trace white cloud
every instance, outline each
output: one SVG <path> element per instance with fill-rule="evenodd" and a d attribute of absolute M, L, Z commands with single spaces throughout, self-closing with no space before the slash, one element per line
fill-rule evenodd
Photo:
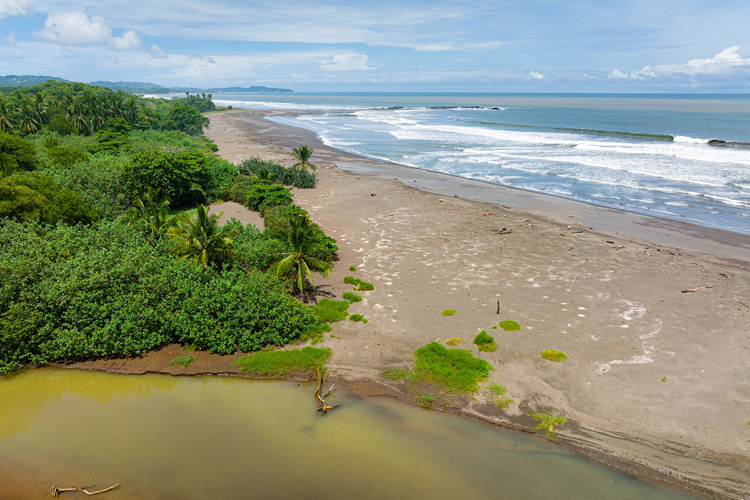
<path fill-rule="evenodd" d="M 323 69 L 329 71 L 356 71 L 377 69 L 375 68 L 367 67 L 368 56 L 364 54 L 360 54 L 352 52 L 349 52 L 335 55 L 332 60 L 322 63 Z"/>
<path fill-rule="evenodd" d="M 8 45 L 15 46 L 16 44 L 16 35 L 15 31 L 13 31 L 5 37 L 5 41 Z"/>
<path fill-rule="evenodd" d="M 117 50 L 134 50 L 140 48 L 140 38 L 134 31 L 130 30 L 125 32 L 119 37 L 114 37 L 110 38 L 109 42 L 111 46 Z"/>
<path fill-rule="evenodd" d="M 531 71 L 530 70 L 529 75 L 532 79 L 541 80 L 545 78 L 543 74 L 541 74 L 535 71 Z"/>
<path fill-rule="evenodd" d="M 103 16 L 94 16 L 90 18 L 83 12 L 51 12 L 46 19 L 44 29 L 37 33 L 37 36 L 49 41 L 57 42 L 63 45 L 84 45 L 107 42 L 111 37 L 111 29 Z"/>
<path fill-rule="evenodd" d="M 732 46 L 712 57 L 703 59 L 693 59 L 684 64 L 646 66 L 630 73 L 624 73 L 618 70 L 614 70 L 608 74 L 608 78 L 619 79 L 628 79 L 643 80 L 647 78 L 657 78 L 675 75 L 682 75 L 693 77 L 700 75 L 715 75 L 731 73 L 739 68 L 750 66 L 750 58 L 743 58 L 739 53 L 740 46 Z"/>
<path fill-rule="evenodd" d="M 151 56 L 154 59 L 164 59 L 168 58 L 168 56 L 167 52 L 162 49 L 157 45 L 153 43 L 150 50 Z"/>
<path fill-rule="evenodd" d="M 0 0 L 0 19 L 5 17 L 23 15 L 28 14 L 32 12 L 35 4 L 34 0 Z"/>

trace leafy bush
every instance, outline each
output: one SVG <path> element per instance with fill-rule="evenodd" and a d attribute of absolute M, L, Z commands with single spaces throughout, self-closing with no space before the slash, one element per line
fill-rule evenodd
<path fill-rule="evenodd" d="M 500 322 L 498 326 L 504 330 L 507 331 L 516 331 L 521 329 L 521 327 L 519 323 L 515 321 L 511 320 L 505 320 Z"/>
<path fill-rule="evenodd" d="M 288 286 L 271 274 L 246 273 L 236 269 L 222 273 L 207 272 L 189 262 L 174 260 L 161 245 L 153 246 L 128 227 L 109 222 L 93 225 L 45 227 L 22 224 L 0 219 L 0 346 L 0 373 L 30 363 L 43 363 L 64 359 L 82 359 L 99 356 L 140 354 L 172 342 L 192 344 L 199 348 L 223 354 L 256 350 L 265 345 L 284 345 L 319 323 L 311 308 L 298 302 L 288 294 Z"/>
<path fill-rule="evenodd" d="M 53 161 L 57 165 L 68 169 L 77 163 L 86 161 L 89 159 L 89 155 L 82 151 L 77 149 L 58 145 L 50 148 L 47 150 L 47 154 Z"/>
<path fill-rule="evenodd" d="M 363 300 L 362 296 L 356 294 L 352 292 L 346 292 L 344 293 L 343 294 L 343 298 L 351 303 L 361 302 Z"/>
<path fill-rule="evenodd" d="M 283 377 L 292 373 L 296 374 L 312 376 L 317 369 L 325 370 L 325 362 L 333 355 L 330 348 L 317 348 L 308 346 L 300 349 L 265 351 L 258 352 L 236 360 L 232 365 L 240 367 L 240 371 L 255 377 Z"/>
<path fill-rule="evenodd" d="M 210 120 L 202 115 L 195 107 L 184 104 L 173 104 L 170 108 L 167 114 L 165 124 L 165 128 L 172 130 L 177 130 L 192 135 L 202 135 L 204 126 L 205 128 L 210 124 Z"/>
<path fill-rule="evenodd" d="M 292 167 L 288 167 L 272 161 L 262 159 L 255 157 L 246 160 L 239 165 L 239 170 L 241 174 L 249 176 L 263 176 L 265 171 L 274 181 L 287 186 L 293 186 L 297 188 L 315 188 L 315 174 Z"/>
<path fill-rule="evenodd" d="M 263 208 L 277 206 L 287 206 L 291 204 L 293 196 L 290 191 L 283 186 L 279 185 L 259 183 L 254 183 L 246 193 L 244 205 L 253 210 L 257 210 Z"/>
<path fill-rule="evenodd" d="M 133 155 L 123 171 L 123 180 L 127 190 L 134 194 L 146 192 L 150 188 L 158 189 L 171 200 L 173 206 L 193 205 L 205 202 L 206 192 L 211 183 L 209 162 L 206 156 L 197 151 L 181 152 L 165 151 L 149 151 Z"/>
<path fill-rule="evenodd" d="M 94 211 L 73 191 L 61 188 L 49 177 L 36 172 L 24 172 L 15 174 L 8 178 L 0 180 L 0 217 L 4 216 L 16 218 L 23 221 L 38 221 L 44 223 L 55 223 L 59 221 L 72 224 L 80 222 L 87 223 L 94 221 L 98 218 Z"/>
<path fill-rule="evenodd" d="M 0 176 L 7 176 L 18 170 L 25 171 L 35 170 L 39 165 L 35 147 L 33 143 L 25 139 L 5 133 L 0 133 Z"/>
<path fill-rule="evenodd" d="M 415 362 L 413 370 L 415 381 L 422 381 L 441 386 L 447 391 L 451 391 L 459 393 L 477 392 L 479 381 L 486 379 L 492 367 L 488 362 L 474 357 L 470 351 L 461 349 L 447 349 L 440 344 L 433 342 L 415 350 Z"/>
<path fill-rule="evenodd" d="M 353 265 L 349 267 L 349 271 L 352 272 L 356 271 L 358 269 Z"/>

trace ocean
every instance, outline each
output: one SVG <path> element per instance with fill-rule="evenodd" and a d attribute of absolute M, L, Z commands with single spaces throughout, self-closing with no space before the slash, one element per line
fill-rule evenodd
<path fill-rule="evenodd" d="M 314 114 L 272 117 L 273 121 L 313 130 L 326 145 L 364 156 L 415 167 L 576 200 L 617 209 L 750 234 L 750 95 L 440 94 L 296 94 L 214 95 L 215 103 L 240 108 L 304 109 Z"/>

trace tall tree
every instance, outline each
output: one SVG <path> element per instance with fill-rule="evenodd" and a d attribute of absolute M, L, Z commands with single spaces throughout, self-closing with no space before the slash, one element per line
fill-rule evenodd
<path fill-rule="evenodd" d="M 185 212 L 175 217 L 175 222 L 167 231 L 167 235 L 176 243 L 171 252 L 178 255 L 180 259 L 194 259 L 206 268 L 212 263 L 228 258 L 232 253 L 233 240 L 237 235 L 237 229 L 233 227 L 223 227 L 219 225 L 219 219 L 223 212 L 209 216 L 207 207 L 198 204 L 195 217 Z"/>
<path fill-rule="evenodd" d="M 309 161 L 314 151 L 306 145 L 301 145 L 297 148 L 293 148 L 292 153 L 293 157 L 298 161 L 294 166 L 302 170 L 306 171 L 309 166 L 314 172 L 318 168 Z"/>
<path fill-rule="evenodd" d="M 13 107 L 9 105 L 2 99 L 0 99 L 0 132 L 8 132 L 14 128 L 14 122 L 15 120 Z"/>
<path fill-rule="evenodd" d="M 312 271 L 320 272 L 325 278 L 332 270 L 330 264 L 316 257 L 319 252 L 325 250 L 321 242 L 313 224 L 307 216 L 289 215 L 289 226 L 281 231 L 272 233 L 272 237 L 282 242 L 286 246 L 286 250 L 279 252 L 268 257 L 266 263 L 270 264 L 277 276 L 283 276 L 293 267 L 296 272 L 296 285 L 301 294 L 305 291 L 305 278 L 310 280 L 313 290 L 315 290 L 315 284 Z"/>

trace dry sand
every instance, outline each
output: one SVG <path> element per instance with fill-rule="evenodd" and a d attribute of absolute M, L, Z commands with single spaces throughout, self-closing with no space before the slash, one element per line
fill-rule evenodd
<path fill-rule="evenodd" d="M 540 410 L 566 416 L 569 423 L 559 428 L 557 441 L 616 468 L 713 497 L 749 498 L 750 490 L 750 237 L 646 217 L 360 158 L 322 145 L 309 131 L 270 123 L 257 111 L 238 110 L 210 115 L 211 125 L 206 134 L 219 146 L 219 155 L 234 162 L 253 156 L 291 163 L 290 149 L 304 142 L 315 150 L 313 161 L 319 165 L 317 189 L 293 191 L 296 202 L 339 243 L 339 260 L 329 278 L 315 278 L 322 294 L 337 297 L 352 289 L 342 281 L 349 274 L 377 285 L 349 310 L 366 316 L 370 323 L 339 322 L 324 343 L 336 353 L 329 365 L 333 378 L 359 392 L 411 399 L 408 387 L 387 382 L 378 374 L 384 369 L 409 367 L 413 350 L 433 341 L 462 336 L 468 349 L 495 366 L 489 381 L 504 385 L 514 402 L 506 412 L 489 403 L 489 395 L 436 402 L 444 408 L 505 427 L 529 432 L 535 423 L 527 414 Z M 183 353 L 177 345 L 138 359 L 89 362 L 86 367 L 129 372 L 230 373 L 232 357 L 201 355 L 187 370 L 166 367 L 167 360 Z M 497 353 L 479 353 L 470 341 L 483 328 L 497 339 Z M 569 358 L 560 364 L 540 358 L 541 349 L 563 350 Z M 505 319 L 517 320 L 524 328 L 513 333 L 490 327 Z M 447 308 L 458 311 L 454 317 L 439 314 Z M 227 216 L 242 209 L 223 207 Z"/>

